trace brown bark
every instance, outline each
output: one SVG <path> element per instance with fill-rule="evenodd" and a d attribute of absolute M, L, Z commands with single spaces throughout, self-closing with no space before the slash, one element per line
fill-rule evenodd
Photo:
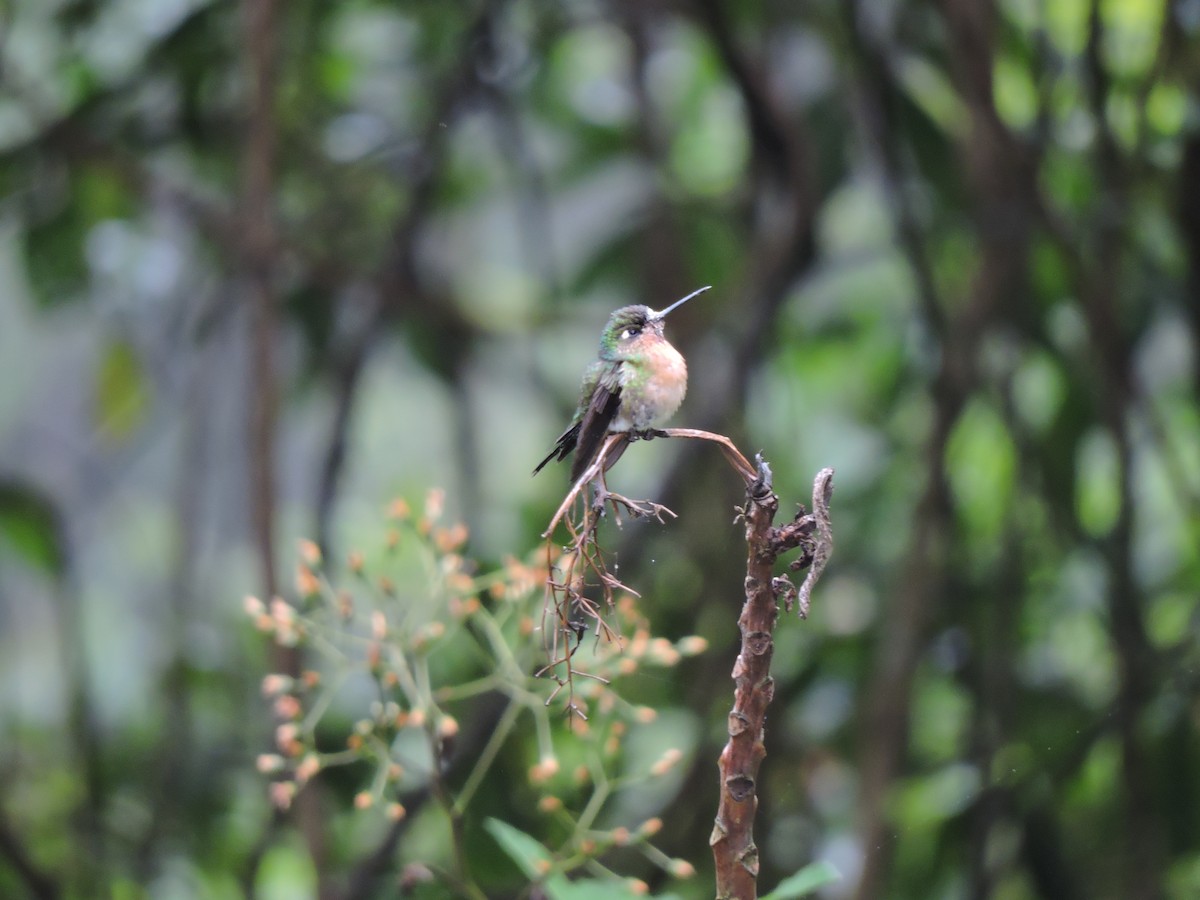
<path fill-rule="evenodd" d="M 802 558 L 790 564 L 794 570 L 810 564 L 813 569 L 801 590 L 800 613 L 807 614 L 806 601 L 813 581 L 819 575 L 830 548 L 827 509 L 832 470 L 822 470 L 814 486 L 814 514 L 799 513 L 792 522 L 780 527 L 772 526 L 780 501 L 771 489 L 771 471 L 759 457 L 757 478 L 749 483 L 743 515 L 748 552 L 744 604 L 738 623 L 741 635 L 741 649 L 734 667 L 735 701 L 728 718 L 728 741 L 719 758 L 720 800 L 710 842 L 714 856 L 718 900 L 750 900 L 757 896 L 758 851 L 753 838 L 753 825 L 758 803 L 756 788 L 759 768 L 766 753 L 763 741 L 766 710 L 774 695 L 774 681 L 769 672 L 773 654 L 773 635 L 781 598 L 789 609 L 795 592 L 787 578 L 772 575 L 779 554 L 800 546 L 805 550 Z"/>
<path fill-rule="evenodd" d="M 277 387 L 275 373 L 275 338 L 277 315 L 272 266 L 275 250 L 275 230 L 272 197 L 277 150 L 277 130 L 274 111 L 277 61 L 276 8 L 273 0 L 245 0 L 245 54 L 250 88 L 246 141 L 243 154 L 242 229 L 244 244 L 243 269 L 247 284 L 252 338 L 249 394 L 250 400 L 251 491 L 250 496 L 255 537 L 265 596 L 270 597 L 277 592 L 277 575 L 274 560 L 274 435 Z"/>
<path fill-rule="evenodd" d="M 759 859 L 752 832 L 757 803 L 756 788 L 758 771 L 765 754 L 763 731 L 766 709 L 774 694 L 774 682 L 769 673 L 773 650 L 773 633 L 779 610 L 771 584 L 774 555 L 762 552 L 778 505 L 778 497 L 764 485 L 756 485 L 748 492 L 745 516 L 748 550 L 745 603 L 738 622 L 742 640 L 741 649 L 734 667 L 735 702 L 728 721 L 729 740 L 719 758 L 721 789 L 718 812 L 710 841 L 716 862 L 717 898 L 755 898 Z"/>
<path fill-rule="evenodd" d="M 249 86 L 245 143 L 243 148 L 240 217 L 242 246 L 241 275 L 244 281 L 251 329 L 249 379 L 249 504 L 264 596 L 270 599 L 280 591 L 275 549 L 276 473 L 275 469 L 278 386 L 276 345 L 279 319 L 276 269 L 279 248 L 274 203 L 274 194 L 278 161 L 279 129 L 276 111 L 279 61 L 279 10 L 276 0 L 244 0 L 244 58 Z M 316 792 L 308 790 L 300 794 L 293 810 L 318 871 L 318 896 L 328 897 L 333 895 L 323 863 L 327 855 L 324 819 Z M 299 654 L 293 649 L 278 647 L 273 664 L 276 671 L 296 675 L 300 670 Z M 251 873 L 256 868 L 270 834 L 252 856 Z"/>

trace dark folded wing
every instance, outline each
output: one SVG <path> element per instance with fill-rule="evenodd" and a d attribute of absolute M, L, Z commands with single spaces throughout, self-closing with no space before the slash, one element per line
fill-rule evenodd
<path fill-rule="evenodd" d="M 602 382 L 595 387 L 591 400 L 578 426 L 575 455 L 572 465 L 570 478 L 574 484 L 592 462 L 617 415 L 620 405 L 621 387 L 614 385 L 611 390 Z"/>

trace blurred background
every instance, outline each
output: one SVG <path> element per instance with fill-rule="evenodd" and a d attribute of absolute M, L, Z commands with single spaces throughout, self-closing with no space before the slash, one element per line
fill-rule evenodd
<path fill-rule="evenodd" d="M 241 611 L 244 594 L 290 596 L 298 538 L 317 540 L 336 572 L 351 547 L 378 540 L 388 501 L 440 488 L 482 566 L 530 554 L 566 487 L 566 465 L 528 477 L 566 423 L 607 313 L 631 301 L 659 307 L 705 283 L 715 287 L 671 316 L 667 335 L 690 361 L 690 394 L 673 424 L 719 431 L 772 462 L 784 514 L 808 498 L 816 469 L 835 466 L 835 553 L 808 620 L 780 618 L 757 829 L 764 889 L 814 859 L 831 861 L 844 875 L 827 897 L 1135 898 L 1200 896 L 1200 514 L 1200 4 L 1192 0 L 812 0 L 808 2 L 314 2 L 310 0 L 14 0 L 0 11 L 0 887 L 3 897 L 337 896 L 378 836 L 339 831 L 314 883 L 290 876 L 321 843 L 273 814 L 254 758 L 271 744 L 272 717 L 258 684 L 279 663 Z M 736 479 L 712 448 L 659 441 L 632 447 L 609 478 L 616 490 L 665 502 L 680 518 L 611 531 L 607 539 L 657 636 L 703 635 L 709 650 L 660 676 L 632 677 L 624 691 L 656 709 L 687 749 L 683 775 L 658 799 L 662 849 L 700 869 L 691 881 L 650 881 L 687 898 L 712 896 L 709 849 L 744 574 Z M 331 817 L 352 795 L 332 783 L 321 797 Z"/>

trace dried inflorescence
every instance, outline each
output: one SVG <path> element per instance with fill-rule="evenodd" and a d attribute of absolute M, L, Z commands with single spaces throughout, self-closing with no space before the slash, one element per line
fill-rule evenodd
<path fill-rule="evenodd" d="M 256 627 L 280 644 L 297 650 L 308 667 L 295 676 L 271 672 L 260 685 L 276 719 L 272 748 L 257 759 L 260 773 L 271 778 L 270 801 L 281 809 L 289 808 L 300 791 L 333 767 L 365 764 L 368 773 L 345 799 L 353 808 L 400 826 L 418 804 L 433 799 L 450 819 L 456 854 L 462 855 L 460 820 L 508 740 L 533 753 L 525 781 L 536 809 L 569 835 L 547 872 L 560 874 L 584 865 L 603 872 L 599 857 L 620 842 L 639 848 L 665 870 L 680 874 L 684 870 L 649 845 L 654 827 L 610 832 L 595 826 L 609 796 L 642 780 L 663 777 L 683 756 L 679 749 L 632 773 L 617 773 L 626 764 L 621 751 L 630 730 L 655 720 L 654 710 L 625 702 L 609 682 L 648 666 L 664 667 L 703 650 L 705 642 L 695 636 L 673 643 L 653 638 L 631 595 L 613 595 L 613 621 L 630 639 L 624 653 L 615 645 L 595 645 L 587 663 L 599 675 L 574 695 L 578 715 L 564 720 L 553 713 L 546 695 L 556 687 L 534 676 L 542 650 L 532 637 L 541 603 L 535 588 L 548 582 L 548 567 L 512 557 L 486 573 L 466 554 L 467 527 L 443 522 L 445 497 L 432 491 L 418 515 L 406 501 L 391 503 L 387 528 L 378 549 L 350 551 L 344 564 L 346 586 L 336 585 L 320 547 L 306 540 L 299 544 L 294 581 L 296 599 L 247 597 L 244 609 Z M 470 876 L 462 858 L 457 880 Z M 519 723 L 531 720 L 534 728 L 521 730 Z"/>

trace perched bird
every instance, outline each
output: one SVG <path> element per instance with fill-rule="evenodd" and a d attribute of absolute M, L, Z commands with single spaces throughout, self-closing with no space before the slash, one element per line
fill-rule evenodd
<path fill-rule="evenodd" d="M 600 338 L 598 359 L 589 366 L 582 380 L 579 404 L 570 425 L 558 439 L 552 451 L 534 470 L 535 475 L 553 459 L 562 460 L 575 450 L 570 476 L 573 484 L 587 470 L 608 434 L 625 432 L 639 434 L 654 430 L 678 409 L 686 393 L 687 371 L 683 356 L 663 337 L 664 318 L 673 310 L 711 287 L 706 285 L 659 312 L 641 304 L 626 306 L 613 312 Z"/>

